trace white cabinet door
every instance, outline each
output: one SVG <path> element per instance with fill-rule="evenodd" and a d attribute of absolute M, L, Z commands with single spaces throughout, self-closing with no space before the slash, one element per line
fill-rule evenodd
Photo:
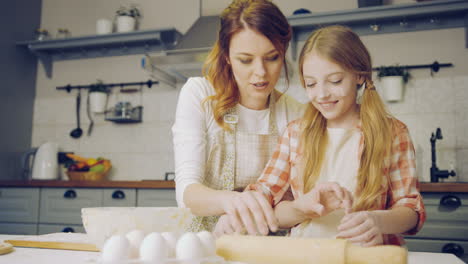
<path fill-rule="evenodd" d="M 137 206 L 142 207 L 177 207 L 177 204 L 175 196 L 175 189 L 137 189 Z"/>
<path fill-rule="evenodd" d="M 102 206 L 107 207 L 135 207 L 136 205 L 136 189 L 104 189 L 103 192 L 103 202 Z"/>
<path fill-rule="evenodd" d="M 441 253 L 451 253 L 458 256 L 461 259 L 466 262 L 468 261 L 468 241 L 448 240 L 441 240 L 419 239 L 408 239 L 408 238 L 404 240 L 406 240 L 409 251 L 428 252 Z"/>
<path fill-rule="evenodd" d="M 0 234 L 19 235 L 37 235 L 37 224 L 32 224 L 12 223 L 0 223 Z"/>
<path fill-rule="evenodd" d="M 39 188 L 15 188 L 5 187 L 0 189 L 0 222 L 31 223 L 37 223 L 38 219 L 39 207 Z"/>
<path fill-rule="evenodd" d="M 81 213 L 81 208 L 90 207 L 101 207 L 103 198 L 103 193 L 102 189 L 82 188 L 42 188 L 41 193 L 41 200 L 40 223 L 67 224 L 73 224 L 80 225 L 82 224 Z"/>
<path fill-rule="evenodd" d="M 66 232 L 77 233 L 85 233 L 83 226 L 79 225 L 73 225 L 53 224 L 39 224 L 38 229 L 38 233 L 39 235 L 53 233 L 63 232 L 68 233 Z"/>

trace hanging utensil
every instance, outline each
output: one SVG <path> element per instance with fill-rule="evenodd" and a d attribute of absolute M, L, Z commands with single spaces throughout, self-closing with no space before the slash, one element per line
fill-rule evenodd
<path fill-rule="evenodd" d="M 81 95 L 81 89 L 78 89 L 78 92 L 76 100 L 76 110 L 77 124 L 77 128 L 73 129 L 70 133 L 70 136 L 73 138 L 80 138 L 83 132 L 81 128 L 80 127 L 80 113 Z"/>
<path fill-rule="evenodd" d="M 90 93 L 88 89 L 87 100 L 87 106 L 86 104 L 87 115 L 90 123 L 89 124 L 87 132 L 87 136 L 89 136 L 91 135 L 94 123 L 92 118 L 90 106 Z"/>

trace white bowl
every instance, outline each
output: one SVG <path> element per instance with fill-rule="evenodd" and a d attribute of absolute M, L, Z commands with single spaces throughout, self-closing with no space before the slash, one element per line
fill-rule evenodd
<path fill-rule="evenodd" d="M 175 232 L 182 233 L 187 231 L 193 216 L 188 208 L 166 207 L 97 207 L 95 208 L 82 208 L 81 212 L 83 225 L 88 235 L 88 239 L 100 249 L 106 240 L 113 235 L 124 235 L 129 232 L 136 229 L 141 230 L 146 234 L 153 232 Z"/>

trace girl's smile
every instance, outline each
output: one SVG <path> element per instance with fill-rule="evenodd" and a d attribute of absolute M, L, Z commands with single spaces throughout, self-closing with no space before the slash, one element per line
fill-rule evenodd
<path fill-rule="evenodd" d="M 305 56 L 303 67 L 304 82 L 307 94 L 312 105 L 320 111 L 323 116 L 327 119 L 327 126 L 332 127 L 351 128 L 355 126 L 359 119 L 359 108 L 356 102 L 357 90 L 361 78 L 357 75 L 344 69 L 337 64 L 320 56 L 314 52 L 312 52 Z"/>

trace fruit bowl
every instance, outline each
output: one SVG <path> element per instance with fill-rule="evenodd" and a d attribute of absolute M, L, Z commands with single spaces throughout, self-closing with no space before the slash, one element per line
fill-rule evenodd
<path fill-rule="evenodd" d="M 110 237 L 114 235 L 124 235 L 133 230 L 140 230 L 147 234 L 153 232 L 175 232 L 182 233 L 187 231 L 192 221 L 193 216 L 188 208 L 168 207 L 96 207 L 94 208 L 82 208 L 81 213 L 83 225 L 90 241 L 95 244 L 97 248 L 101 249 L 105 241 Z"/>
<path fill-rule="evenodd" d="M 104 170 L 99 172 L 91 171 L 84 171 L 86 172 L 80 171 L 71 171 L 67 170 L 66 173 L 69 178 L 69 180 L 74 181 L 99 181 L 106 180 L 107 176 L 110 171 L 112 167 L 110 161 L 108 161 L 104 163 Z"/>

